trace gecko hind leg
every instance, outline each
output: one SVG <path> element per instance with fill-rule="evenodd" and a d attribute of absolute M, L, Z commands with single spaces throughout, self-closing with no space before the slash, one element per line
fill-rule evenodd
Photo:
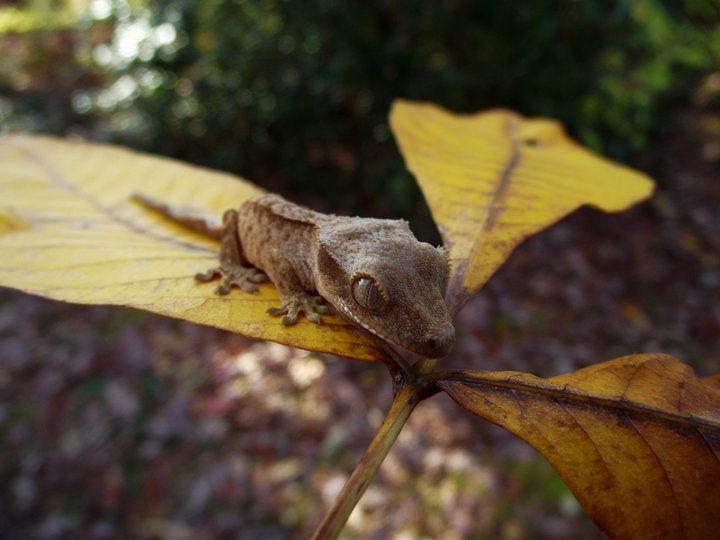
<path fill-rule="evenodd" d="M 223 228 L 221 240 L 220 265 L 205 272 L 196 274 L 195 280 L 202 283 L 211 281 L 219 277 L 221 282 L 215 290 L 216 294 L 224 295 L 229 293 L 232 287 L 236 286 L 247 293 L 258 293 L 258 288 L 256 284 L 267 282 L 268 278 L 264 272 L 250 265 L 244 258 L 237 235 L 237 227 L 238 215 L 236 210 L 228 210 L 223 216 Z"/>
<path fill-rule="evenodd" d="M 199 273 L 195 275 L 195 280 L 202 283 L 211 281 L 219 277 L 221 281 L 215 290 L 215 294 L 224 295 L 228 294 L 233 286 L 236 286 L 242 290 L 249 293 L 258 293 L 258 288 L 256 284 L 268 282 L 268 278 L 263 272 L 253 267 L 243 267 L 238 265 L 233 267 L 219 267 L 211 269 L 203 273 Z"/>

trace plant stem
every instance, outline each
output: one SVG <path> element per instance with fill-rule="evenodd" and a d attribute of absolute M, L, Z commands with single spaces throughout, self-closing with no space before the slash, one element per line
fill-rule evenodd
<path fill-rule="evenodd" d="M 421 358 L 413 367 L 414 373 L 421 376 L 426 375 L 432 372 L 435 368 L 437 361 L 436 359 Z"/>
<path fill-rule="evenodd" d="M 354 508 L 357 504 L 395 441 L 411 413 L 422 398 L 423 390 L 421 386 L 411 381 L 401 386 L 394 396 L 393 401 L 375 437 L 367 449 L 332 506 L 328 511 L 312 537 L 312 540 L 333 540 L 337 538 Z"/>

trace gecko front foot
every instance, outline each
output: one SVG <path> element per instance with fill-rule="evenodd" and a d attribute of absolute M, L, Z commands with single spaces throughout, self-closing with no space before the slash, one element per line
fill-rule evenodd
<path fill-rule="evenodd" d="M 229 268 L 225 267 L 219 267 L 211 269 L 203 273 L 199 273 L 195 275 L 195 280 L 202 283 L 211 281 L 219 277 L 221 282 L 215 290 L 215 294 L 224 295 L 228 294 L 233 286 L 237 286 L 242 290 L 249 293 L 258 293 L 258 288 L 256 284 L 267 282 L 268 278 L 265 273 L 253 267 L 245 267 L 237 265 Z"/>
<path fill-rule="evenodd" d="M 313 323 L 320 324 L 322 321 L 321 315 L 329 312 L 331 308 L 323 303 L 323 298 L 319 296 L 311 296 L 304 294 L 299 294 L 288 299 L 284 299 L 281 307 L 272 307 L 267 310 L 267 313 L 273 316 L 285 315 L 282 320 L 283 325 L 291 325 L 296 323 L 299 313 L 304 313 L 307 319 Z"/>

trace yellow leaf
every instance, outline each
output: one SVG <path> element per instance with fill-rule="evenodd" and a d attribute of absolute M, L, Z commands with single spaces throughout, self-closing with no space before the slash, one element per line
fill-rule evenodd
<path fill-rule="evenodd" d="M 336 316 L 326 316 L 321 326 L 303 320 L 293 327 L 282 326 L 279 319 L 265 314 L 266 308 L 279 305 L 278 295 L 272 284 L 262 285 L 258 295 L 234 291 L 224 298 L 213 294 L 214 284 L 196 284 L 192 276 L 217 264 L 218 243 L 168 221 L 131 200 L 133 192 L 141 192 L 174 206 L 198 208 L 219 217 L 225 209 L 239 206 L 246 199 L 261 192 L 259 188 L 236 177 L 104 145 L 67 141 L 43 137 L 12 136 L 0 138 L 0 193 L 4 194 L 0 203 L 0 284 L 55 299 L 78 303 L 125 305 L 285 344 L 369 361 L 385 357 L 376 342 L 362 331 Z"/>
<path fill-rule="evenodd" d="M 396 101 L 391 114 L 391 126 L 407 164 L 420 185 L 450 254 L 453 270 L 447 296 L 453 310 L 457 311 L 482 286 L 522 240 L 554 222 L 585 203 L 607 211 L 620 211 L 649 196 L 653 188 L 651 180 L 645 176 L 592 154 L 567 137 L 559 123 L 542 119 L 527 119 L 511 111 L 496 110 L 468 116 L 451 114 L 433 105 Z"/>
<path fill-rule="evenodd" d="M 715 538 L 720 530 L 720 392 L 715 379 L 698 379 L 688 366 L 667 355 L 637 355 L 617 359 L 561 376 L 543 379 L 524 373 L 467 371 L 448 375 L 437 384 L 456 401 L 471 412 L 501 426 L 527 441 L 546 457 L 564 479 L 588 513 L 610 537 L 626 539 L 651 538 Z"/>

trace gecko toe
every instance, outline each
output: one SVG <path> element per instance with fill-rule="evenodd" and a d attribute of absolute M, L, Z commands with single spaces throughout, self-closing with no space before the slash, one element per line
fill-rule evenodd
<path fill-rule="evenodd" d="M 221 295 L 226 295 L 230 292 L 232 284 L 228 281 L 224 279 L 223 280 L 216 288 L 215 291 L 216 294 Z"/>
<path fill-rule="evenodd" d="M 294 325 L 297 321 L 298 313 L 294 312 L 283 317 L 282 320 L 282 324 L 285 325 Z"/>
<path fill-rule="evenodd" d="M 195 275 L 195 281 L 202 283 L 209 282 L 217 278 L 221 278 L 218 286 L 214 290 L 215 294 L 222 295 L 228 295 L 234 285 L 247 293 L 257 293 L 259 290 L 256 284 L 268 281 L 267 275 L 263 272 L 255 268 L 239 266 L 221 266 Z"/>
<path fill-rule="evenodd" d="M 199 282 L 208 282 L 213 280 L 217 277 L 221 275 L 220 268 L 214 268 L 208 270 L 205 272 L 195 274 L 194 279 Z"/>
<path fill-rule="evenodd" d="M 265 283 L 269 281 L 268 277 L 264 272 L 260 271 L 256 271 L 247 277 L 247 281 L 249 281 L 253 283 Z"/>
<path fill-rule="evenodd" d="M 327 312 L 327 306 L 321 303 L 323 298 L 319 297 L 304 296 L 300 295 L 286 300 L 281 307 L 274 307 L 268 308 L 266 312 L 272 316 L 276 316 L 285 315 L 282 320 L 283 325 L 292 325 L 296 323 L 301 313 L 304 313 L 306 318 L 311 322 L 315 324 L 322 324 L 322 314 Z"/>
<path fill-rule="evenodd" d="M 266 311 L 269 315 L 274 316 L 278 316 L 283 315 L 287 313 L 287 307 L 271 307 L 266 310 Z"/>

